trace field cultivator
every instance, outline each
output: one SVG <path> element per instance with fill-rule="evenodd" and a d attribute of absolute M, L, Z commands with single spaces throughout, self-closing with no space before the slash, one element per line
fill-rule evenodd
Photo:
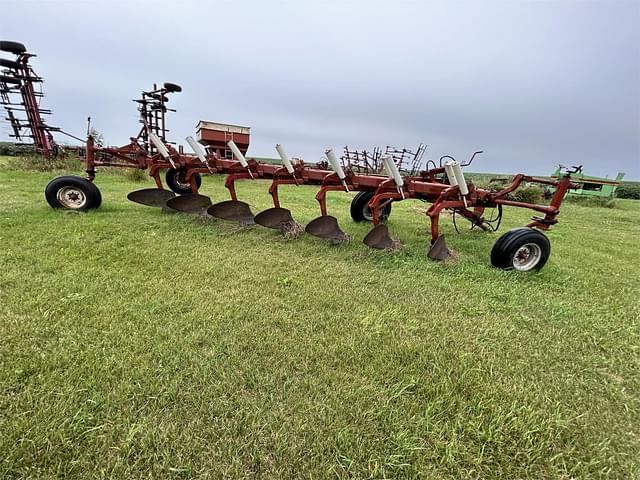
<path fill-rule="evenodd" d="M 61 129 L 47 125 L 43 119 L 45 115 L 51 114 L 51 111 L 40 107 L 40 100 L 44 95 L 40 87 L 43 82 L 42 78 L 36 74 L 29 62 L 35 55 L 26 51 L 26 47 L 22 43 L 9 41 L 0 41 L 0 51 L 15 55 L 15 59 L 0 58 L 0 104 L 4 106 L 6 113 L 5 119 L 9 122 L 11 129 L 10 137 L 15 138 L 19 143 L 30 137 L 38 152 L 48 159 L 55 158 L 58 152 L 58 146 L 55 142 L 52 133 Z"/>
<path fill-rule="evenodd" d="M 281 144 L 275 147 L 281 163 L 267 163 L 245 157 L 250 143 L 250 128 L 241 126 L 201 121 L 198 125 L 197 141 L 192 137 L 185 138 L 194 153 L 189 154 L 167 141 L 165 119 L 170 94 L 182 91 L 177 84 L 166 83 L 143 92 L 137 101 L 142 126 L 140 132 L 122 147 L 100 147 L 89 133 L 86 143 L 86 178 L 71 176 L 59 177 L 51 181 L 44 192 L 51 207 L 75 210 L 97 208 L 101 202 L 101 194 L 94 182 L 98 167 L 121 167 L 147 170 L 157 186 L 132 192 L 127 196 L 133 202 L 162 209 L 167 212 L 180 212 L 236 222 L 243 226 L 255 224 L 281 231 L 285 236 L 295 237 L 304 232 L 337 244 L 349 239 L 334 216 L 327 214 L 326 194 L 333 191 L 356 192 L 351 204 L 351 216 L 354 221 L 371 221 L 374 227 L 362 240 L 370 248 L 394 251 L 403 245 L 391 237 L 384 221 L 389 217 L 393 203 L 415 198 L 431 204 L 426 213 L 431 225 L 431 236 L 427 256 L 435 260 L 446 260 L 456 256 L 447 246 L 438 226 L 444 209 L 470 222 L 472 226 L 488 231 L 498 230 L 504 206 L 527 208 L 539 213 L 527 226 L 509 231 L 498 239 L 491 252 L 491 262 L 495 267 L 525 271 L 539 270 L 546 262 L 550 252 L 549 239 L 542 233 L 556 223 L 560 205 L 568 189 L 577 187 L 571 180 L 570 170 L 554 181 L 518 173 L 509 186 L 498 191 L 479 188 L 465 178 L 462 168 L 471 164 L 478 151 L 465 163 L 460 164 L 453 157 L 443 156 L 438 166 L 432 160 L 423 164 L 424 145 L 420 145 L 415 152 L 390 148 L 356 152 L 346 148 L 340 159 L 331 148 L 325 150 L 323 161 L 310 165 L 299 159 L 290 159 Z M 281 206 L 278 194 L 280 185 L 316 185 L 320 215 L 303 227 L 293 219 L 291 211 Z M 269 192 L 274 207 L 254 215 L 248 203 L 238 200 L 235 188 L 236 180 L 270 180 Z M 547 206 L 511 200 L 508 196 L 524 183 L 533 183 L 554 187 L 556 191 Z M 203 175 L 225 174 L 225 185 L 231 199 L 214 204 L 209 197 L 199 193 Z M 161 178 L 161 171 L 165 172 L 166 189 Z"/>

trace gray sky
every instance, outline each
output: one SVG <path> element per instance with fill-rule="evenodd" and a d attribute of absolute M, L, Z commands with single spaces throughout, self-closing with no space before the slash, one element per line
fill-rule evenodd
<path fill-rule="evenodd" d="M 415 147 L 420 141 L 429 144 L 426 159 L 451 154 L 462 160 L 478 148 L 486 152 L 475 161 L 473 171 L 550 174 L 557 164 L 584 164 L 587 173 L 613 176 L 621 169 L 629 178 L 640 178 L 640 1 L 443 1 L 438 2 L 353 0 L 333 1 L 240 1 L 0 0 L 0 39 L 21 41 L 38 56 L 33 64 L 46 81 L 44 106 L 55 110 L 51 123 L 82 136 L 88 115 L 109 144 L 123 144 L 139 130 L 133 98 L 154 82 L 170 81 L 182 85 L 184 92 L 173 96 L 169 105 L 179 110 L 169 118 L 171 140 L 182 142 L 201 119 L 252 126 L 251 156 L 275 156 L 274 143 L 283 143 L 290 155 L 316 162 L 327 145 L 339 150 L 346 144 L 359 148 L 389 145 Z M 3 121 L 0 138 L 7 139 L 8 127 Z"/>

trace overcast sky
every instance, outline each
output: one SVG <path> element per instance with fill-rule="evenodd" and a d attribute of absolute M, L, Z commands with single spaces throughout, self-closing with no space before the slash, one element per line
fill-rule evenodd
<path fill-rule="evenodd" d="M 361 0 L 323 1 L 240 1 L 0 0 L 0 39 L 20 41 L 39 56 L 32 63 L 46 81 L 44 106 L 55 111 L 50 122 L 82 137 L 88 115 L 109 144 L 125 144 L 139 129 L 133 98 L 153 83 L 167 81 L 182 84 L 183 92 L 172 97 L 169 105 L 179 110 L 171 115 L 169 139 L 183 143 L 201 119 L 252 126 L 251 156 L 275 156 L 274 144 L 282 142 L 290 155 L 316 162 L 326 147 L 416 146 L 420 141 L 429 145 L 425 159 L 451 154 L 462 160 L 476 150 L 485 150 L 473 166 L 472 171 L 550 174 L 557 164 L 584 164 L 586 173 L 614 176 L 620 170 L 627 172 L 627 178 L 640 179 L 640 1 L 385 1 Z M 0 139 L 7 139 L 8 125 L 2 122 Z"/>

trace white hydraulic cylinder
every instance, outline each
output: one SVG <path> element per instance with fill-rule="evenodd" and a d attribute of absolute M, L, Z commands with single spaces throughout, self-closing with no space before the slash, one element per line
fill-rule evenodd
<path fill-rule="evenodd" d="M 239 149 L 233 141 L 234 140 L 229 140 L 227 143 L 228 147 L 230 148 L 234 155 L 239 161 L 244 168 L 248 168 L 248 163 L 246 159 Z"/>
<path fill-rule="evenodd" d="M 452 161 L 447 161 L 444 166 L 445 170 L 445 172 L 449 181 L 450 185 L 455 186 L 459 185 L 458 184 L 454 174 L 453 169 L 451 165 Z"/>
<path fill-rule="evenodd" d="M 277 144 L 275 147 L 278 153 L 283 164 L 289 173 L 289 174 L 294 175 L 294 168 L 289 158 L 281 144 Z"/>
<path fill-rule="evenodd" d="M 331 148 L 325 150 L 325 154 L 328 160 L 331 167 L 337 175 L 341 181 L 344 187 L 347 192 L 350 191 L 345 180 L 346 176 L 342 167 L 340 163 L 335 154 Z"/>
<path fill-rule="evenodd" d="M 337 174 L 340 180 L 345 180 L 346 176 L 342 167 L 333 150 L 329 148 L 325 150 L 325 154 L 328 160 L 331 167 Z"/>
<path fill-rule="evenodd" d="M 458 162 L 452 162 L 451 167 L 452 167 L 453 173 L 459 188 L 461 194 L 464 196 L 468 195 L 469 191 L 466 180 L 465 180 L 462 168 Z"/>
<path fill-rule="evenodd" d="M 400 190 L 404 184 L 404 180 L 401 175 L 397 166 L 393 160 L 393 156 L 386 154 L 381 156 L 386 170 L 389 177 L 394 179 L 396 185 Z"/>
<path fill-rule="evenodd" d="M 206 158 L 203 152 L 202 148 L 195 140 L 192 136 L 189 136 L 185 139 L 199 159 L 199 160 L 205 164 L 207 164 L 208 163 Z"/>
<path fill-rule="evenodd" d="M 168 150 L 165 145 L 157 135 L 153 132 L 149 132 L 149 138 L 156 148 L 162 157 L 170 163 L 174 169 L 177 167 L 171 158 Z"/>
<path fill-rule="evenodd" d="M 170 156 L 169 152 L 164 144 L 156 134 L 152 132 L 149 132 L 149 138 L 150 140 L 154 145 L 162 157 L 168 160 Z"/>

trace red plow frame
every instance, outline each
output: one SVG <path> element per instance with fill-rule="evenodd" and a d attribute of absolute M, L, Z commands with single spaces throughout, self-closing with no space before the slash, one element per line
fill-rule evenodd
<path fill-rule="evenodd" d="M 137 137 L 132 137 L 130 143 L 121 147 L 103 147 L 95 145 L 94 139 L 88 135 L 86 160 L 88 178 L 64 177 L 53 180 L 47 188 L 46 198 L 53 207 L 83 210 L 98 207 L 101 201 L 99 191 L 93 183 L 97 167 L 120 167 L 146 169 L 154 180 L 157 187 L 133 192 L 128 195 L 129 199 L 140 204 L 238 222 L 243 225 L 256 224 L 279 230 L 284 234 L 297 236 L 302 230 L 289 211 L 281 206 L 277 191 L 280 185 L 311 185 L 319 188 L 316 195 L 321 215 L 309 223 L 304 230 L 310 234 L 339 244 L 349 238 L 340 228 L 336 218 L 327 214 L 326 194 L 331 191 L 360 192 L 352 201 L 352 217 L 357 221 L 367 218 L 355 213 L 368 211 L 374 227 L 363 240 L 366 245 L 375 249 L 396 250 L 401 244 L 392 239 L 383 220 L 389 215 L 392 203 L 408 199 L 418 199 L 432 204 L 426 212 L 432 226 L 428 257 L 437 260 L 445 260 L 455 255 L 447 246 L 438 228 L 442 210 L 451 210 L 484 230 L 494 230 L 490 220 L 484 217 L 485 210 L 510 206 L 530 209 L 541 214 L 524 227 L 510 231 L 498 239 L 492 252 L 492 263 L 499 268 L 527 271 L 541 269 L 549 255 L 549 240 L 541 233 L 556 223 L 563 197 L 569 188 L 578 188 L 571 181 L 570 171 L 556 181 L 518 174 L 508 187 L 495 191 L 479 188 L 464 179 L 462 167 L 469 165 L 477 153 L 465 164 L 458 164 L 452 157 L 443 165 L 417 171 L 415 163 L 409 174 L 400 171 L 399 164 L 392 154 L 379 154 L 380 165 L 374 170 L 339 160 L 330 148 L 325 151 L 326 161 L 308 165 L 302 160 L 290 161 L 280 144 L 275 147 L 283 164 L 273 164 L 245 158 L 248 145 L 248 128 L 219 124 L 222 136 L 213 140 L 201 137 L 199 144 L 191 136 L 186 139 L 196 154 L 186 154 L 166 141 L 165 115 L 168 94 L 181 91 L 176 84 L 165 84 L 143 93 L 138 101 L 142 127 Z M 268 191 L 273 201 L 273 207 L 255 216 L 247 203 L 238 200 L 235 185 L 236 180 L 271 179 Z M 548 206 L 510 200 L 508 196 L 525 182 L 552 186 L 557 188 Z M 203 175 L 224 174 L 230 200 L 212 204 L 210 198 L 198 193 Z M 163 170 L 167 171 L 165 179 L 169 189 L 164 188 L 160 175 Z M 230 127 L 247 128 L 239 132 Z"/>

